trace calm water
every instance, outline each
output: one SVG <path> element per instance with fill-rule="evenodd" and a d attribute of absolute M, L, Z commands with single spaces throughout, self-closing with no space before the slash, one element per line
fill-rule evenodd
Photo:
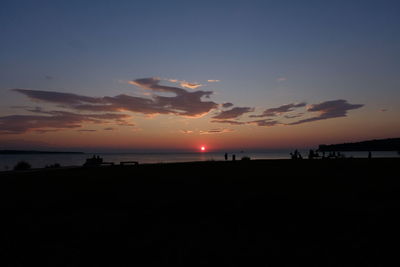
<path fill-rule="evenodd" d="M 220 160 L 224 160 L 224 153 L 218 152 L 220 153 L 95 153 L 108 162 L 113 162 L 117 164 L 122 161 L 137 161 L 140 163 L 157 163 L 180 162 L 201 161 Z M 58 162 L 62 166 L 81 166 L 85 162 L 86 158 L 92 157 L 93 154 L 88 153 L 86 154 L 50 154 L 4 155 L 0 155 L 0 171 L 9 170 L 13 168 L 16 164 L 18 162 L 23 160 L 29 162 L 33 168 L 41 168 Z M 258 152 L 236 153 L 236 159 L 239 160 L 244 156 L 248 156 L 252 159 L 286 159 L 290 158 L 289 151 L 280 151 L 278 152 Z M 395 152 L 373 152 L 372 157 L 399 157 L 399 155 Z M 366 152 L 348 152 L 344 154 L 349 157 L 351 156 L 357 158 L 366 158 L 368 153 Z M 308 153 L 305 151 L 301 151 L 302 155 L 305 157 Z"/>

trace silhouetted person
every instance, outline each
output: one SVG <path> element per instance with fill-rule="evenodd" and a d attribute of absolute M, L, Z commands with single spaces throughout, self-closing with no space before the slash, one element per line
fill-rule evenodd
<path fill-rule="evenodd" d="M 228 160 L 228 154 L 226 152 L 224 155 L 225 160 Z"/>
<path fill-rule="evenodd" d="M 308 159 L 312 159 L 316 156 L 315 155 L 313 150 L 309 150 Z"/>
<path fill-rule="evenodd" d="M 234 153 L 232 156 L 232 161 L 235 161 L 236 159 L 236 155 Z"/>
<path fill-rule="evenodd" d="M 294 151 L 294 159 L 299 159 L 299 153 L 297 149 Z"/>
<path fill-rule="evenodd" d="M 368 159 L 371 159 L 372 158 L 372 154 L 369 150 L 368 155 Z"/>

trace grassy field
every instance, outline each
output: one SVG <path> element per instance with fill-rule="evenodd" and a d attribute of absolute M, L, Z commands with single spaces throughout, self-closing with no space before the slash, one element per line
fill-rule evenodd
<path fill-rule="evenodd" d="M 197 266 L 215 264 L 226 266 L 280 266 L 284 265 L 331 266 L 393 266 L 392 260 L 397 258 L 400 222 L 398 218 L 400 203 L 399 159 L 347 159 L 343 160 L 266 160 L 226 162 L 212 161 L 206 162 L 89 168 L 49 169 L 0 173 L 1 212 L 3 225 L 0 229 L 3 255 L 0 260 L 3 266 L 105 266 Z"/>

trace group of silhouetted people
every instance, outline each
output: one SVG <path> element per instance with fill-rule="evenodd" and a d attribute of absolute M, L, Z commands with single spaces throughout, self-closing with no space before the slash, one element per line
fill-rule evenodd
<path fill-rule="evenodd" d="M 91 166 L 100 165 L 103 163 L 103 158 L 102 158 L 98 155 L 93 155 L 93 157 L 91 158 L 86 159 L 86 161 L 84 165 L 85 166 L 89 166 L 87 165 Z"/>
<path fill-rule="evenodd" d="M 333 159 L 344 158 L 344 154 L 343 156 L 340 152 L 329 152 L 329 153 L 326 157 L 325 152 L 322 152 L 322 156 L 316 151 L 312 150 L 309 150 L 308 159 L 316 159 L 320 158 L 325 159 Z M 299 159 L 303 159 L 303 158 L 300 152 L 296 149 L 293 153 L 290 153 L 291 157 L 291 159 L 295 159 L 295 160 Z"/>
<path fill-rule="evenodd" d="M 228 153 L 225 153 L 224 156 L 226 162 L 229 158 L 229 157 Z M 236 159 L 236 155 L 234 154 L 232 154 L 232 161 L 235 161 Z"/>
<path fill-rule="evenodd" d="M 308 159 L 341 159 L 345 158 L 345 155 L 340 152 L 331 151 L 326 155 L 325 151 L 322 152 L 322 155 L 319 154 L 318 151 L 315 151 L 311 149 L 310 151 L 309 149 Z M 297 149 L 292 153 L 293 152 L 290 153 L 291 159 L 303 159 L 301 154 Z M 372 156 L 371 152 L 368 152 L 368 159 L 370 159 L 373 157 Z"/>
<path fill-rule="evenodd" d="M 294 153 L 290 152 L 291 159 L 297 160 L 299 159 L 303 159 L 301 154 L 297 149 L 293 152 Z"/>
<path fill-rule="evenodd" d="M 311 149 L 310 151 L 309 149 L 308 159 L 320 158 L 320 156 L 318 152 Z"/>
<path fill-rule="evenodd" d="M 312 150 L 309 150 L 308 159 L 320 159 L 318 158 L 325 159 L 333 159 L 344 158 L 344 155 L 339 152 L 331 151 L 327 156 L 324 151 L 323 153 L 322 151 L 322 156 L 316 151 Z M 291 157 L 291 159 L 303 159 L 301 154 L 297 149 L 292 153 L 290 153 Z"/>

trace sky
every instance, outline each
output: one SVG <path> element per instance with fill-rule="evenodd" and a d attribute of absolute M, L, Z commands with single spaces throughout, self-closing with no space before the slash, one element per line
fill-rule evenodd
<path fill-rule="evenodd" d="M 174 150 L 196 151 L 203 145 L 210 151 L 233 149 L 259 150 L 315 147 L 320 145 L 400 136 L 400 2 L 380 0 L 314 1 L 233 1 L 150 1 L 14 1 L 3 0 L 0 9 L 0 149 L 44 148 L 115 151 Z"/>

